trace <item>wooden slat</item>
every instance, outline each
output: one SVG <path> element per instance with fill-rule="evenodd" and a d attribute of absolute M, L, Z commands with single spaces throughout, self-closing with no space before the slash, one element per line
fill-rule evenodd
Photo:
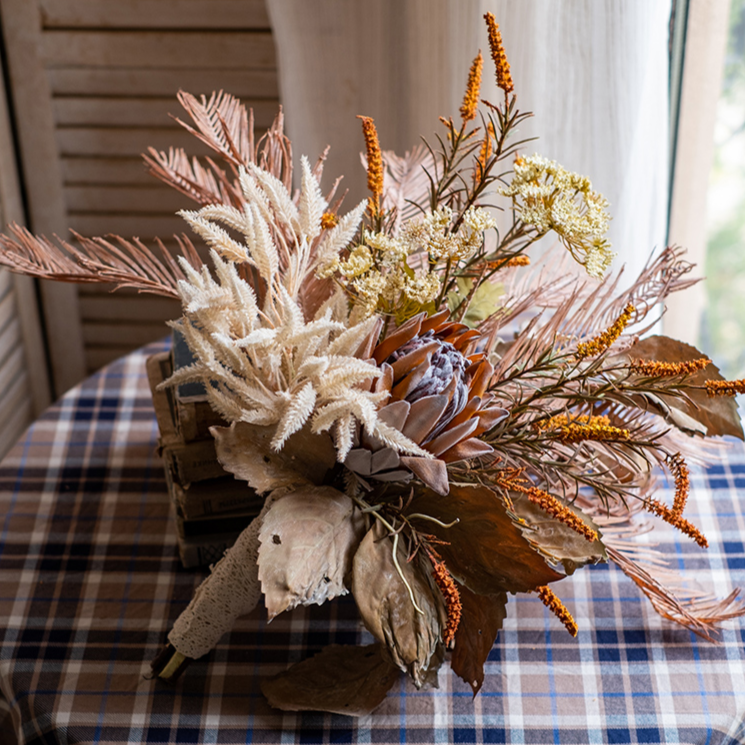
<path fill-rule="evenodd" d="M 275 53 L 271 33 L 267 31 L 243 32 L 219 32 L 187 31 L 180 32 L 142 31 L 51 31 L 44 32 L 41 41 L 43 60 L 48 67 L 77 65 L 95 67 L 157 67 L 177 69 L 185 66 L 206 68 L 241 69 L 272 69 L 276 68 Z"/>
<path fill-rule="evenodd" d="M 147 0 L 41 0 L 43 28 L 127 28 L 131 29 L 176 28 L 232 29 L 259 28 L 268 29 L 270 25 L 263 0 L 171 0 L 167 2 Z"/>
<path fill-rule="evenodd" d="M 0 270 L 0 298 L 2 298 L 12 289 L 13 285 L 12 275 L 9 271 Z"/>
<path fill-rule="evenodd" d="M 20 345 L 21 341 L 20 324 L 17 318 L 13 318 L 4 328 L 0 333 L 0 349 L 13 349 Z"/>
<path fill-rule="evenodd" d="M 196 206 L 190 199 L 165 185 L 157 185 L 156 180 L 151 178 L 152 186 L 66 186 L 64 191 L 67 208 L 69 212 L 104 212 L 108 213 L 125 212 L 172 214 L 181 209 L 191 209 Z"/>
<path fill-rule="evenodd" d="M 55 97 L 53 104 L 57 126 L 88 126 L 121 127 L 174 127 L 173 116 L 190 121 L 179 103 L 174 97 L 150 98 L 86 96 L 82 97 L 65 96 Z M 269 127 L 278 113 L 279 103 L 275 100 L 254 100 L 244 102 L 247 108 L 252 108 L 254 112 L 255 124 L 258 128 L 265 129 Z"/>
<path fill-rule="evenodd" d="M 0 365 L 0 390 L 6 392 L 16 378 L 25 372 L 24 358 L 22 345 L 11 349 Z"/>
<path fill-rule="evenodd" d="M 143 164 L 142 157 L 138 154 L 137 156 L 121 157 L 70 156 L 61 158 L 61 169 L 65 184 L 89 185 L 120 184 L 141 184 L 150 185 L 160 183 L 153 176 L 149 175 Z"/>
<path fill-rule="evenodd" d="M 61 155 L 102 156 L 126 156 L 135 157 L 147 151 L 148 146 L 167 151 L 169 147 L 183 147 L 191 155 L 215 155 L 214 151 L 177 125 L 172 128 L 62 127 L 58 128 L 56 133 Z"/>
<path fill-rule="evenodd" d="M 104 347 L 111 346 L 112 340 L 116 340 L 116 345 L 129 345 L 132 349 L 165 337 L 170 331 L 163 322 L 152 323 L 144 322 L 136 324 L 118 323 L 100 323 L 86 322 L 83 326 L 83 334 L 86 345 Z"/>
<path fill-rule="evenodd" d="M 83 321 L 93 320 L 98 322 L 109 321 L 115 321 L 125 318 L 134 322 L 163 322 L 180 317 L 180 305 L 178 301 L 149 295 L 131 296 L 117 294 L 101 296 L 81 294 L 79 299 Z"/>
<path fill-rule="evenodd" d="M 4 420 L 4 424 L 2 429 L 0 429 L 0 453 L 6 453 L 14 445 L 24 432 L 29 424 L 33 419 L 33 412 L 30 401 L 27 397 L 26 392 L 27 388 L 21 387 L 21 392 L 18 401 L 13 403 L 14 408 L 9 413 L 8 418 Z"/>
<path fill-rule="evenodd" d="M 49 234 L 64 232 L 67 223 L 62 192 L 62 180 L 51 103 L 51 92 L 39 51 L 42 45 L 40 12 L 37 3 L 26 0 L 2 0 L 0 10 L 13 99 L 28 208 L 30 227 L 35 232 Z M 46 333 L 54 377 L 53 384 L 54 392 L 59 395 L 79 381 L 84 373 L 83 346 L 75 286 L 42 281 L 39 285 L 43 302 Z"/>
<path fill-rule="evenodd" d="M 48 373 L 47 358 L 43 337 L 35 281 L 25 276 L 3 272 L 3 283 L 12 283 L 16 299 L 16 306 L 23 338 L 23 360 L 29 375 L 29 387 L 33 411 L 38 415 L 51 403 L 51 387 Z M 0 224 L 4 225 L 13 222 L 23 224 L 26 219 L 21 188 L 21 179 L 18 170 L 17 153 L 18 143 L 12 129 L 8 104 L 10 97 L 3 75 L 0 80 Z M 0 437 L 0 457 L 5 454 Z M 23 426 L 29 420 L 18 425 Z M 4 423 L 6 430 L 9 423 Z"/>
<path fill-rule="evenodd" d="M 158 236 L 169 236 L 186 232 L 190 232 L 187 223 L 180 217 L 176 215 L 131 215 L 109 214 L 81 214 L 69 213 L 68 220 L 70 228 L 88 236 L 112 234 L 120 235 L 126 238 L 137 236 L 143 239 L 151 239 Z"/>
<path fill-rule="evenodd" d="M 0 300 L 0 330 L 5 329 L 8 324 L 13 320 L 17 318 L 17 311 L 14 293 L 8 292 L 2 300 Z M 5 347 L 0 346 L 0 356 Z"/>
<path fill-rule="evenodd" d="M 230 70 L 222 69 L 206 70 L 194 68 L 169 69 L 62 67 L 49 69 L 48 74 L 52 90 L 55 95 L 161 96 L 174 97 L 181 88 L 196 95 L 209 94 L 214 91 L 223 90 L 242 99 L 257 98 L 277 99 L 279 95 L 276 71 L 272 69 L 262 70 Z"/>

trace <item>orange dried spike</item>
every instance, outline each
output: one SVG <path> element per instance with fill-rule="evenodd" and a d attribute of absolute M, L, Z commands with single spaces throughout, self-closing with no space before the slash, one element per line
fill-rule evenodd
<path fill-rule="evenodd" d="M 738 394 L 745 393 L 745 379 L 738 379 L 740 380 L 724 381 L 710 380 L 705 382 L 706 391 L 709 396 L 734 396 Z"/>
<path fill-rule="evenodd" d="M 674 477 L 676 486 L 672 510 L 672 514 L 678 516 L 682 515 L 690 492 L 690 472 L 684 459 L 679 452 L 667 459 L 667 464 L 670 471 Z"/>
<path fill-rule="evenodd" d="M 496 68 L 497 85 L 508 94 L 514 90 L 514 86 L 509 65 L 503 45 L 501 34 L 493 13 L 487 12 L 484 17 L 488 28 L 491 56 Z"/>
<path fill-rule="evenodd" d="M 619 337 L 630 321 L 635 311 L 635 307 L 629 303 L 624 310 L 609 328 L 600 334 L 586 342 L 580 342 L 577 346 L 576 357 L 579 359 L 598 356 L 609 348 Z"/>
<path fill-rule="evenodd" d="M 442 635 L 444 644 L 447 648 L 454 639 L 462 614 L 462 605 L 459 592 L 456 584 L 443 562 L 437 561 L 434 556 L 430 554 L 430 560 L 433 567 L 432 575 L 444 599 L 447 613 L 447 623 Z"/>
<path fill-rule="evenodd" d="M 538 506 L 557 520 L 565 524 L 573 530 L 584 537 L 589 542 L 593 542 L 598 539 L 597 533 L 582 521 L 573 511 L 563 504 L 554 496 L 536 487 L 531 487 L 527 489 L 523 487 L 515 489 L 525 493 L 530 501 Z"/>
<path fill-rule="evenodd" d="M 537 588 L 539 598 L 548 609 L 553 612 L 564 625 L 571 636 L 576 637 L 578 630 L 577 624 L 569 611 L 555 593 L 547 586 L 541 586 Z"/>
<path fill-rule="evenodd" d="M 367 182 L 368 188 L 372 195 L 370 199 L 370 211 L 374 216 L 380 213 L 380 201 L 383 191 L 383 164 L 378 135 L 373 119 L 369 117 L 358 115 L 358 118 L 362 120 L 363 133 L 366 145 L 367 167 Z"/>
<path fill-rule="evenodd" d="M 322 229 L 326 230 L 331 229 L 338 224 L 338 218 L 335 214 L 328 212 L 324 212 L 321 218 L 321 225 Z"/>
<path fill-rule="evenodd" d="M 701 548 L 708 548 L 708 542 L 704 535 L 691 523 L 679 514 L 675 514 L 670 508 L 655 499 L 649 499 L 644 503 L 648 511 L 658 516 L 666 522 L 694 540 Z"/>
<path fill-rule="evenodd" d="M 639 359 L 633 360 L 629 366 L 630 370 L 640 375 L 647 377 L 672 377 L 676 376 L 689 375 L 702 370 L 709 365 L 711 361 L 707 357 L 693 360 L 674 363 L 655 361 L 647 361 Z"/>
<path fill-rule="evenodd" d="M 480 50 L 470 68 L 466 90 L 460 111 L 463 121 L 467 122 L 475 119 L 478 107 L 483 65 L 483 58 Z"/>

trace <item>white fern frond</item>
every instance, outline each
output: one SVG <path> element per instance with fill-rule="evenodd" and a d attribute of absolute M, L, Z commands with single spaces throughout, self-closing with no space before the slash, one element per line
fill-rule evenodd
<path fill-rule="evenodd" d="M 339 462 L 344 462 L 353 445 L 353 441 L 355 426 L 355 420 L 353 416 L 349 415 L 344 415 L 337 421 L 334 434 L 335 445 Z"/>
<path fill-rule="evenodd" d="M 200 212 L 182 211 L 178 213 L 189 223 L 193 230 L 223 257 L 235 262 L 248 262 L 250 258 L 245 247 L 234 240 L 225 229 L 202 217 Z"/>
<path fill-rule="evenodd" d="M 262 276 L 267 283 L 273 282 L 279 270 L 279 256 L 268 225 L 257 206 L 251 206 L 246 212 L 251 218 L 253 230 L 252 239 L 249 244 L 251 254 Z"/>
<path fill-rule="evenodd" d="M 250 171 L 266 195 L 268 200 L 281 222 L 290 227 L 297 237 L 300 233 L 299 214 L 290 194 L 281 181 L 271 174 L 251 163 Z"/>
<path fill-rule="evenodd" d="M 275 435 L 270 443 L 275 450 L 280 450 L 288 438 L 303 427 L 312 413 L 316 402 L 316 393 L 312 383 L 308 382 L 297 392 L 293 396 L 291 401 L 279 422 Z"/>
<path fill-rule="evenodd" d="M 376 316 L 371 316 L 362 322 L 346 330 L 335 339 L 329 346 L 328 353 L 331 355 L 343 355 L 354 356 L 373 331 L 378 322 Z"/>
<path fill-rule="evenodd" d="M 299 204 L 299 224 L 301 236 L 309 242 L 316 238 L 321 233 L 321 219 L 327 206 L 326 201 L 323 197 L 318 181 L 313 174 L 307 156 L 301 156 L 301 170 L 302 174 Z"/>
<path fill-rule="evenodd" d="M 375 425 L 370 431 L 387 446 L 397 451 L 421 457 L 430 458 L 435 457 L 430 453 L 423 449 L 411 440 L 403 435 L 401 431 L 389 425 L 378 419 Z"/>
<path fill-rule="evenodd" d="M 366 199 L 341 218 L 336 226 L 327 232 L 317 250 L 313 264 L 313 270 L 338 257 L 340 251 L 347 247 L 355 236 L 358 230 L 367 205 Z"/>

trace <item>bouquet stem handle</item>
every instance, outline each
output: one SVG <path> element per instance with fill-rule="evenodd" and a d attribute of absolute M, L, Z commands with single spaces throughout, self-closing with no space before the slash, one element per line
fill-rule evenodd
<path fill-rule="evenodd" d="M 261 595 L 257 561 L 259 546 L 258 536 L 264 516 L 274 499 L 269 497 L 261 512 L 240 535 L 236 542 L 212 568 L 211 573 L 197 589 L 189 605 L 176 620 L 168 636 L 169 644 L 152 663 L 153 672 L 159 677 L 167 679 L 178 677 L 190 660 L 198 659 L 213 649 L 223 635 L 232 628 L 237 618 L 252 611 L 258 603 Z"/>

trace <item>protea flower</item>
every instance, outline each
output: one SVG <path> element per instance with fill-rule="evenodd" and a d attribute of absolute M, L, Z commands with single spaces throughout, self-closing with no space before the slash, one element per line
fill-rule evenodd
<path fill-rule="evenodd" d="M 384 373 L 373 383 L 375 392 L 390 391 L 388 403 L 379 410 L 378 417 L 430 453 L 432 458 L 400 455 L 362 428 L 357 437 L 357 446 L 346 456 L 345 465 L 360 477 L 386 481 L 399 481 L 411 471 L 437 493 L 447 494 L 449 490 L 446 464 L 488 454 L 494 450 L 478 438 L 507 413 L 503 409 L 489 406 L 494 397 L 486 391 L 494 369 L 482 353 L 467 354 L 477 346 L 481 334 L 463 324 L 449 321 L 449 311 L 443 311 L 428 318 L 423 313 L 411 319 L 378 344 L 372 355 Z"/>

